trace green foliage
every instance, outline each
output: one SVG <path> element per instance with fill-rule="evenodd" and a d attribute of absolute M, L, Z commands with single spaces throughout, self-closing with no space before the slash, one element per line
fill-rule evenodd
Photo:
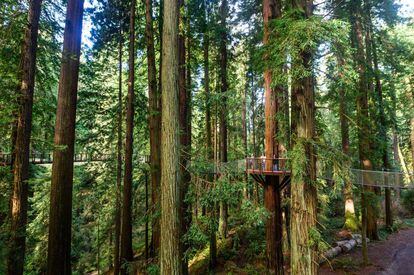
<path fill-rule="evenodd" d="M 206 224 L 208 221 L 207 219 L 202 217 L 198 222 L 192 223 L 190 228 L 186 234 L 184 236 L 183 242 L 189 245 L 190 249 L 189 250 L 185 252 L 185 257 L 189 259 L 192 259 L 200 249 L 204 248 L 207 244 L 209 240 L 207 227 Z"/>
<path fill-rule="evenodd" d="M 148 275 L 159 275 L 160 273 L 160 269 L 159 265 L 154 264 L 150 264 L 149 266 L 148 264 L 147 271 Z"/>
<path fill-rule="evenodd" d="M 328 249 L 330 247 L 328 243 L 324 240 L 322 235 L 320 231 L 317 227 L 311 227 L 309 231 L 309 239 L 308 243 L 309 247 L 311 247 L 317 250 L 318 251 L 324 251 Z"/>
<path fill-rule="evenodd" d="M 272 30 L 269 47 L 266 51 L 270 53 L 269 63 L 264 65 L 274 70 L 273 85 L 285 85 L 290 81 L 295 81 L 311 75 L 312 71 L 301 62 L 304 52 L 314 53 L 322 43 L 329 44 L 334 47 L 347 45 L 348 33 L 349 27 L 347 23 L 339 20 L 324 20 L 322 17 L 314 16 L 302 20 L 302 11 L 298 10 L 292 10 L 285 13 L 282 18 L 273 20 L 272 25 Z M 287 56 L 290 64 L 295 64 L 289 75 L 283 72 L 286 62 Z"/>
<path fill-rule="evenodd" d="M 404 193 L 403 191 L 401 195 L 402 197 L 402 203 L 403 205 L 411 215 L 414 215 L 414 190 L 406 190 Z"/>

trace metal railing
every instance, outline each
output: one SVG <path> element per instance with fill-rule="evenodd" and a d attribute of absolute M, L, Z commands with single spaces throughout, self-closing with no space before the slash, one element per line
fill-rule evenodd
<path fill-rule="evenodd" d="M 249 173 L 264 173 L 262 174 L 271 173 L 286 172 L 290 172 L 290 169 L 287 164 L 288 159 L 286 158 L 264 158 L 266 157 L 255 158 L 249 157 L 251 158 L 246 158 L 246 171 Z"/>

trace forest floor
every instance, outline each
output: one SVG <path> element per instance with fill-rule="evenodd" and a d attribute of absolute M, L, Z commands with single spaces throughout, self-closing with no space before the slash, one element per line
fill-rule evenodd
<path fill-rule="evenodd" d="M 319 274 L 323 275 L 338 274 L 367 274 L 398 275 L 414 275 L 414 228 L 408 228 L 404 229 L 401 229 L 398 233 L 390 234 L 387 240 L 380 241 L 369 243 L 368 248 L 369 265 L 364 267 L 362 263 L 362 255 L 360 247 L 347 253 L 340 256 L 329 263 L 325 263 L 319 270 Z"/>

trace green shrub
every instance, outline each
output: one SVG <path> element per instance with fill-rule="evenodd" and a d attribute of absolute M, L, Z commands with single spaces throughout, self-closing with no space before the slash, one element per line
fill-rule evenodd
<path fill-rule="evenodd" d="M 402 195 L 402 203 L 406 210 L 412 215 L 414 215 L 414 190 L 408 190 L 400 195 Z"/>

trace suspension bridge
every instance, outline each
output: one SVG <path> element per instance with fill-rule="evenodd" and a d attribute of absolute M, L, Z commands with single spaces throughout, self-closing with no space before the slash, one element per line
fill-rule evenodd
<path fill-rule="evenodd" d="M 284 158 L 261 158 L 249 158 L 236 160 L 225 163 L 207 163 L 196 169 L 195 174 L 215 174 L 219 175 L 224 174 L 248 174 L 257 182 L 264 184 L 266 176 L 277 176 L 281 178 L 280 184 L 282 188 L 289 184 L 291 180 L 291 168 L 290 170 L 288 159 Z M 414 189 L 414 174 L 397 171 L 382 171 L 355 169 L 350 169 L 349 174 L 351 182 L 356 185 L 380 187 L 381 188 L 406 189 Z M 74 163 L 105 162 L 112 161 L 117 158 L 115 154 L 82 152 L 74 154 Z M 29 159 L 30 163 L 40 165 L 53 163 L 53 153 L 31 153 Z M 0 166 L 7 166 L 11 164 L 12 158 L 12 154 L 8 153 L 0 153 Z M 134 159 L 140 162 L 145 163 L 149 162 L 149 156 L 135 154 Z M 333 181 L 332 176 L 319 175 L 318 178 Z M 191 166 L 198 162 L 194 161 L 189 165 Z"/>

